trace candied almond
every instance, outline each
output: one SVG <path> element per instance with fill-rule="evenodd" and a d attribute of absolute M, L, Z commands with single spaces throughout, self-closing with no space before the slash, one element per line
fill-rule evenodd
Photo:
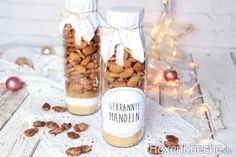
<path fill-rule="evenodd" d="M 147 151 L 148 151 L 149 154 L 157 155 L 162 153 L 162 152 L 158 146 L 152 145 L 150 146 L 149 146 Z"/>
<path fill-rule="evenodd" d="M 65 130 L 63 131 L 68 130 L 72 127 L 72 124 L 70 123 L 63 123 L 61 126 L 62 130 Z"/>
<path fill-rule="evenodd" d="M 51 108 L 50 104 L 48 103 L 44 103 L 44 106 L 43 104 L 42 108 L 44 111 L 49 111 Z"/>
<path fill-rule="evenodd" d="M 81 153 L 81 151 L 79 147 L 72 147 L 66 150 L 66 154 L 72 156 L 79 156 Z"/>
<path fill-rule="evenodd" d="M 86 154 L 84 153 L 88 153 L 92 150 L 90 146 L 88 145 L 83 145 L 79 147 L 81 151 L 81 153 Z"/>
<path fill-rule="evenodd" d="M 88 129 L 89 125 L 85 123 L 79 123 L 81 124 L 77 124 L 74 126 L 74 130 L 78 132 L 82 132 Z"/>
<path fill-rule="evenodd" d="M 61 106 L 53 106 L 52 109 L 57 112 L 65 112 L 66 110 L 66 108 Z"/>
<path fill-rule="evenodd" d="M 67 132 L 68 139 L 69 138 L 73 139 L 77 139 L 81 136 L 77 133 L 75 132 Z"/>
<path fill-rule="evenodd" d="M 28 130 L 24 131 L 25 136 L 30 137 L 34 136 L 38 131 L 38 128 L 29 128 L 31 129 L 26 129 Z"/>
<path fill-rule="evenodd" d="M 167 135 L 166 138 L 168 141 L 177 143 L 178 142 L 178 138 L 173 135 Z"/>
<path fill-rule="evenodd" d="M 49 134 L 53 134 L 55 136 L 63 132 L 64 130 L 61 128 L 54 128 L 48 131 Z"/>
<path fill-rule="evenodd" d="M 33 121 L 33 126 L 36 127 L 44 127 L 46 124 L 46 122 L 42 121 L 35 121 L 34 123 Z"/>
<path fill-rule="evenodd" d="M 47 127 L 51 129 L 55 128 L 59 128 L 58 124 L 56 122 L 52 121 L 48 121 L 46 124 Z"/>
<path fill-rule="evenodd" d="M 178 149 L 179 147 L 179 146 L 176 142 L 168 141 L 164 141 L 164 144 L 166 148 L 173 149 Z"/>

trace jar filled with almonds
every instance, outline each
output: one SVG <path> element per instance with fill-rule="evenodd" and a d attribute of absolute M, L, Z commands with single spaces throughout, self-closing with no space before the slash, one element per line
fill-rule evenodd
<path fill-rule="evenodd" d="M 66 95 L 65 101 L 67 110 L 72 113 L 78 115 L 86 115 L 94 113 L 98 109 L 99 105 L 99 91 L 100 69 L 99 71 L 100 63 L 99 46 L 100 42 L 100 38 L 98 34 L 98 28 L 99 22 L 97 16 L 97 0 L 66 0 L 65 2 L 66 9 L 66 13 L 64 18 L 61 23 L 61 31 L 63 34 L 63 40 L 65 53 L 64 54 L 65 87 Z"/>
<path fill-rule="evenodd" d="M 103 137 L 108 144 L 119 147 L 129 147 L 137 144 L 142 137 L 144 132 L 145 107 L 144 94 L 145 88 L 147 65 L 146 67 L 147 60 L 145 51 L 145 47 L 143 27 L 143 20 L 144 10 L 143 8 L 129 7 L 116 7 L 107 11 L 107 26 L 103 28 L 101 38 L 101 53 L 103 60 L 102 72 L 104 79 L 102 85 L 103 89 L 102 104 L 103 128 Z"/>

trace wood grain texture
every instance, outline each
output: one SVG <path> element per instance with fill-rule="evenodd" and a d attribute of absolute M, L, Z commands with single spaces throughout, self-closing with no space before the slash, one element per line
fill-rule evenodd
<path fill-rule="evenodd" d="M 24 135 L 24 131 L 32 126 L 29 125 L 24 119 L 20 113 L 21 112 L 16 112 L 11 118 L 4 126 L 0 132 L 0 147 L 1 157 L 25 157 L 32 156 L 33 153 L 37 147 L 40 141 L 36 136 L 31 138 L 25 137 Z M 25 97 L 28 94 L 19 93 L 20 96 L 13 95 L 16 102 L 12 102 L 13 104 L 17 102 L 19 103 L 15 106 L 18 106 L 22 105 L 29 103 L 30 103 L 30 99 Z M 10 96 L 12 100 L 14 98 Z M 7 100 L 10 101 L 10 100 L 11 99 Z"/>
<path fill-rule="evenodd" d="M 0 116 L 1 114 L 0 123 L 0 130 L 6 123 L 16 111 L 26 98 L 27 98 L 28 94 L 27 90 L 24 88 L 16 92 L 12 92 L 8 91 L 1 97 L 0 102 Z"/>
<path fill-rule="evenodd" d="M 222 117 L 223 121 L 227 128 L 226 130 L 218 130 L 214 135 L 215 139 L 225 144 L 233 150 L 236 150 L 236 137 L 235 139 L 236 125 L 235 121 L 236 119 L 236 108 L 235 104 L 236 100 L 235 94 L 236 96 L 236 67 L 229 53 L 218 54 L 216 53 L 207 54 L 205 53 L 198 53 L 193 55 L 193 60 L 198 64 L 199 68 L 197 69 L 198 79 L 200 79 L 202 92 L 205 95 L 209 95 L 205 98 L 205 102 L 210 104 L 212 103 L 216 103 L 220 104 L 222 113 L 220 116 Z M 235 151 L 234 154 L 230 154 L 233 156 L 236 156 Z M 220 155 L 221 157 L 226 155 Z"/>
<path fill-rule="evenodd" d="M 160 104 L 163 106 L 174 106 L 178 108 L 183 108 L 187 109 L 191 104 L 191 106 L 198 105 L 204 102 L 203 98 L 199 98 L 191 102 L 190 100 L 188 103 L 179 102 L 185 100 L 184 95 L 178 92 L 185 92 L 183 90 L 183 89 L 176 87 L 178 93 L 177 96 L 168 94 L 173 93 L 175 92 L 168 92 L 174 90 L 172 87 L 162 87 L 161 85 L 160 90 Z M 207 115 L 204 113 L 197 113 L 197 115 L 194 113 L 179 111 L 176 112 L 185 120 L 191 124 L 201 132 L 202 134 L 206 134 L 206 135 L 210 134 L 210 125 L 208 121 Z M 198 79 L 194 76 L 193 76 L 195 73 L 194 69 L 189 69 L 185 66 L 189 66 L 187 65 L 192 62 L 192 60 L 191 55 L 186 55 L 181 62 L 178 61 L 174 67 L 176 67 L 178 73 L 183 73 L 181 74 L 186 76 L 178 76 L 181 77 L 190 77 L 190 73 L 191 74 L 192 78 L 191 80 L 180 84 L 181 87 L 186 86 L 189 88 L 193 87 L 198 81 Z M 200 89 L 199 85 L 198 88 L 195 89 L 195 94 L 191 97 L 195 98 L 194 97 L 202 95 Z M 182 69 L 187 68 L 186 70 Z"/>

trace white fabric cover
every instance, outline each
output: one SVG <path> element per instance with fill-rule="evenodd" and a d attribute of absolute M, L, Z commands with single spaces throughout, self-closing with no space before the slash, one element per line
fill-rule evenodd
<path fill-rule="evenodd" d="M 99 25 L 99 22 L 97 12 L 97 0 L 65 0 L 66 13 L 60 25 L 60 31 L 62 34 L 65 24 L 71 24 L 75 31 L 76 41 L 77 44 L 80 44 L 81 40 L 81 37 L 89 43 L 91 41 L 95 34 L 94 34 Z"/>
<path fill-rule="evenodd" d="M 107 26 L 106 26 L 102 28 L 101 39 L 101 54 L 103 58 L 103 59 L 106 63 L 110 57 L 114 54 L 114 50 L 117 45 L 122 45 L 125 47 L 129 48 L 132 52 L 132 56 L 136 59 L 142 63 L 144 62 L 145 44 L 144 40 L 143 23 L 144 10 L 143 8 L 133 7 L 115 7 L 107 11 Z M 123 62 L 119 61 L 118 60 L 118 64 Z M 121 51 L 120 47 L 119 50 Z M 121 54 L 123 53 L 118 53 Z"/>

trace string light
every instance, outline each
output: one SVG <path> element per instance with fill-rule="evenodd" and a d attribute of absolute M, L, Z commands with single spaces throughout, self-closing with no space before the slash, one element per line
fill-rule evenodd
<path fill-rule="evenodd" d="M 190 96 L 194 93 L 194 90 L 198 87 L 199 83 L 200 82 L 198 82 L 194 84 L 194 86 L 189 89 L 184 91 L 184 93 Z"/>

